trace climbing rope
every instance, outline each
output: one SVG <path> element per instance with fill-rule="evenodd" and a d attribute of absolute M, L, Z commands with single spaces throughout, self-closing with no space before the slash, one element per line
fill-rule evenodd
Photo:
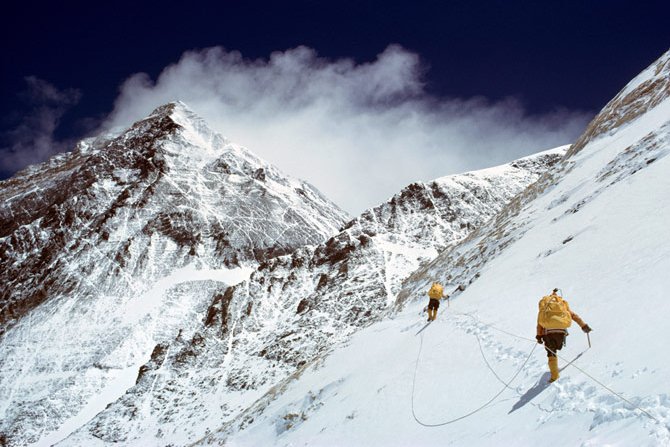
<path fill-rule="evenodd" d="M 561 356 L 557 352 L 545 347 L 546 349 L 568 364 L 565 366 L 572 366 L 581 372 L 604 389 L 621 400 L 625 402 L 633 408 L 638 410 L 654 421 L 660 424 L 670 432 L 670 430 L 662 421 L 620 394 L 613 390 L 582 368 L 576 365 L 573 360 L 569 361 Z M 490 324 L 484 322 L 470 313 L 460 313 L 460 315 L 466 315 L 478 321 L 483 325 L 499 332 L 506 334 L 515 338 L 527 341 L 538 345 L 537 340 L 532 339 L 514 334 L 496 327 Z"/>
<path fill-rule="evenodd" d="M 426 427 L 437 427 L 447 425 L 464 419 L 477 413 L 485 408 L 490 404 L 507 389 L 525 367 L 530 359 L 537 345 L 537 340 L 518 335 L 499 328 L 491 324 L 484 322 L 470 313 L 453 313 L 468 316 L 476 320 L 484 326 L 515 338 L 533 343 L 533 347 L 525 360 L 519 369 L 508 382 L 505 382 L 497 375 L 488 362 L 483 352 L 480 340 L 477 334 L 474 334 L 477 339 L 480 351 L 487 366 L 499 381 L 504 384 L 503 388 L 484 404 L 472 411 L 464 415 L 444 422 L 433 424 L 425 423 L 418 418 L 415 411 L 415 394 L 416 378 L 423 345 L 423 333 L 421 334 L 420 345 L 413 376 L 411 405 L 413 418 L 419 424 Z M 670 428 L 659 419 L 647 411 L 615 391 L 603 383 L 585 370 L 574 363 L 575 359 L 569 361 L 545 346 L 546 349 L 568 364 L 564 368 L 571 365 L 608 392 L 627 404 L 631 407 L 639 411 L 650 419 L 660 424 L 666 431 L 670 432 Z"/>
<path fill-rule="evenodd" d="M 423 332 L 420 339 L 420 345 L 415 367 L 412 386 L 412 393 L 411 404 L 413 419 L 419 424 L 425 427 L 435 427 L 444 426 L 464 419 L 477 413 L 487 407 L 501 395 L 510 385 L 514 381 L 518 375 L 525 367 L 531 358 L 537 346 L 533 346 L 526 359 L 518 370 L 508 382 L 504 383 L 504 387 L 485 403 L 479 407 L 473 410 L 468 413 L 453 419 L 444 422 L 433 424 L 425 423 L 418 418 L 415 411 L 415 392 L 416 378 L 423 345 Z M 479 340 L 478 335 L 477 338 Z"/>
<path fill-rule="evenodd" d="M 496 379 L 507 387 L 511 389 L 513 388 L 509 386 L 509 384 L 504 381 L 496 372 L 490 364 L 484 352 L 482 344 L 480 339 L 478 335 L 476 333 L 475 335 L 477 340 L 480 353 L 487 367 L 496 378 Z"/>

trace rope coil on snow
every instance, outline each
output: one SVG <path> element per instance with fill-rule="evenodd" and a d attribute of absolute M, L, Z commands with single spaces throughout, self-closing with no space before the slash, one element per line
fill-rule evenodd
<path fill-rule="evenodd" d="M 420 338 L 420 347 L 416 362 L 412 386 L 412 414 L 415 421 L 419 424 L 425 427 L 437 427 L 447 425 L 464 419 L 477 413 L 487 407 L 505 391 L 516 378 L 520 372 L 524 369 L 536 348 L 536 346 L 533 346 L 526 359 L 518 370 L 508 382 L 504 383 L 504 387 L 485 403 L 479 407 L 462 416 L 444 422 L 433 424 L 422 422 L 416 415 L 414 402 L 415 398 L 415 391 L 416 379 L 420 356 L 422 351 L 423 341 L 423 332 Z M 477 335 L 478 343 L 480 338 Z"/>
<path fill-rule="evenodd" d="M 661 420 L 657 418 L 644 409 L 640 407 L 612 389 L 594 377 L 582 368 L 576 365 L 573 361 L 569 361 L 561 356 L 557 352 L 545 347 L 546 349 L 554 354 L 560 359 L 566 362 L 569 362 L 568 365 L 572 366 L 581 372 L 604 389 L 621 400 L 625 402 L 635 409 L 638 410 L 651 419 L 660 424 L 670 432 L 670 431 Z M 516 338 L 537 344 L 536 340 L 514 334 L 496 327 L 490 324 L 484 322 L 473 315 L 468 313 L 460 314 L 468 316 L 478 321 L 482 324 L 492 329 Z"/>
<path fill-rule="evenodd" d="M 496 327 L 491 324 L 484 322 L 470 313 L 455 313 L 457 314 L 469 316 L 487 327 L 510 336 L 533 343 L 533 347 L 528 356 L 519 369 L 508 382 L 504 382 L 493 370 L 483 354 L 481 343 L 478 335 L 474 334 L 479 344 L 480 351 L 488 367 L 493 373 L 499 381 L 503 383 L 504 387 L 484 404 L 472 411 L 464 415 L 444 422 L 433 424 L 429 424 L 421 421 L 417 416 L 415 410 L 415 396 L 416 378 L 423 345 L 423 333 L 421 334 L 419 351 L 417 357 L 413 378 L 412 387 L 411 409 L 414 420 L 419 424 L 425 427 L 435 427 L 444 426 L 464 419 L 477 413 L 485 408 L 489 405 L 507 389 L 525 367 L 530 359 L 537 346 L 537 340 L 521 336 Z M 573 360 L 569 362 L 555 351 L 545 347 L 546 349 L 554 354 L 563 361 L 568 362 L 566 366 L 572 366 L 581 372 L 604 389 L 621 400 L 625 402 L 633 408 L 638 410 L 652 420 L 658 423 L 670 433 L 670 428 L 657 418 L 644 409 L 640 407 L 612 389 L 594 377 L 582 368 L 576 365 Z"/>

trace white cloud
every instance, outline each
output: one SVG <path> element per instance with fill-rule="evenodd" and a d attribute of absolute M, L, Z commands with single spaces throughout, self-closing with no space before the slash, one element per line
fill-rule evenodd
<path fill-rule="evenodd" d="M 418 55 L 392 44 L 372 62 L 358 64 L 349 59 L 329 60 L 318 57 L 314 50 L 304 47 L 274 53 L 266 60 L 246 60 L 240 53 L 217 47 L 185 53 L 178 62 L 165 68 L 155 82 L 143 73 L 133 75 L 123 84 L 113 112 L 104 127 L 124 126 L 145 116 L 158 105 L 175 100 L 183 101 L 229 139 L 247 147 L 291 175 L 308 180 L 350 213 L 356 214 L 385 200 L 408 183 L 499 164 L 528 154 L 574 141 L 583 129 L 589 116 L 583 113 L 560 111 L 540 116 L 529 116 L 517 100 L 490 102 L 483 98 L 457 99 L 437 99 L 426 93 L 423 83 L 424 68 Z"/>

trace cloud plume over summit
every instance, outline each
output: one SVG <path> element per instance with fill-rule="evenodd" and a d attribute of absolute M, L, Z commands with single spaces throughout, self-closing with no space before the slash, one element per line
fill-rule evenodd
<path fill-rule="evenodd" d="M 106 129 L 126 125 L 145 116 L 158 105 L 175 100 L 182 100 L 226 137 L 251 149 L 289 174 L 308 180 L 352 214 L 382 202 L 408 183 L 502 163 L 534 152 L 574 141 L 584 127 L 589 116 L 582 112 L 559 111 L 539 116 L 527 114 L 520 102 L 512 98 L 495 103 L 482 98 L 436 98 L 428 93 L 424 84 L 426 69 L 419 56 L 397 45 L 391 45 L 370 62 L 358 63 L 350 59 L 333 60 L 320 57 L 315 50 L 303 46 L 273 53 L 266 59 L 249 60 L 238 52 L 216 47 L 185 52 L 179 61 L 165 68 L 155 80 L 143 73 L 134 74 L 123 83 L 113 111 L 102 126 Z"/>

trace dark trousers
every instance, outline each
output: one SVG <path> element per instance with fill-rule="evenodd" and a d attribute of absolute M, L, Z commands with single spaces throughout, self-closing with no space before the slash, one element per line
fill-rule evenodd
<path fill-rule="evenodd" d="M 556 357 L 555 352 L 560 350 L 564 346 L 566 333 L 562 332 L 553 332 L 543 336 L 543 340 L 548 357 Z"/>

